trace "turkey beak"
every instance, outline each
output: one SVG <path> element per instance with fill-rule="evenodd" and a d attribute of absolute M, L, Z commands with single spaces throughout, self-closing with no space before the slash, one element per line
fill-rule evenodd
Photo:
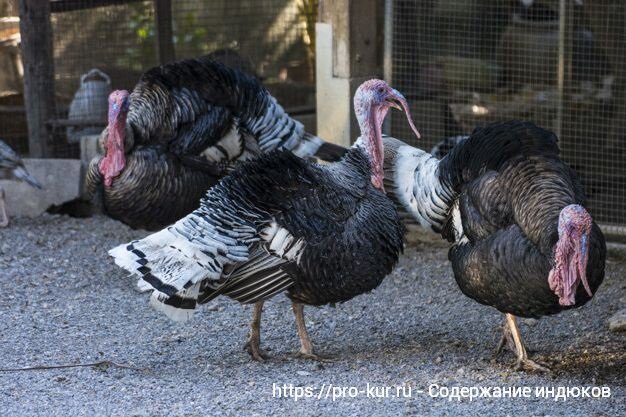
<path fill-rule="evenodd" d="M 391 89 L 391 93 L 387 99 L 389 106 L 397 109 L 404 112 L 407 118 L 407 120 L 412 130 L 416 136 L 418 140 L 421 136 L 414 124 L 412 118 L 408 104 L 404 96 L 398 91 L 394 89 Z"/>

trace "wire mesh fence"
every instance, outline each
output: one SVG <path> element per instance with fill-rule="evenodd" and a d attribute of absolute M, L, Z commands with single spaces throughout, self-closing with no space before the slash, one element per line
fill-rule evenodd
<path fill-rule="evenodd" d="M 4 139 L 20 153 L 27 151 L 26 144 L 26 118 L 23 107 L 22 86 L 21 75 L 23 71 L 19 47 L 20 43 L 19 24 L 19 19 L 10 15 L 17 14 L 16 3 L 0 3 L 0 139 Z"/>
<path fill-rule="evenodd" d="M 258 76 L 284 107 L 295 112 L 313 112 L 315 103 L 314 68 L 314 24 L 317 14 L 317 0 L 201 0 L 155 1 L 119 0 L 52 0 L 51 5 L 51 22 L 53 35 L 56 117 L 50 124 L 52 157 L 77 157 L 79 153 L 78 142 L 81 136 L 100 131 L 106 123 L 106 96 L 111 89 L 131 89 L 145 70 L 162 62 L 213 53 L 224 61 L 229 61 L 233 51 L 242 57 L 247 70 Z M 13 122 L 0 124 L 0 136 L 23 153 L 28 151 L 27 134 L 23 107 L 22 86 L 0 92 L 0 119 Z M 19 19 L 11 32 L 19 37 Z M 16 13 L 17 7 L 7 7 L 0 11 Z M 0 55 L 3 36 L 0 24 Z M 21 121 L 15 118 L 21 108 Z"/>
<path fill-rule="evenodd" d="M 390 0 L 387 32 L 391 38 L 388 42 L 391 66 L 388 76 L 396 87 L 406 94 L 423 137 L 418 146 L 422 148 L 433 146 L 448 137 L 471 133 L 474 127 L 498 120 L 519 119 L 530 120 L 557 133 L 564 158 L 577 172 L 585 187 L 591 211 L 610 233 L 626 234 L 626 69 L 622 63 L 626 52 L 626 1 L 562 0 Z M 391 134 L 401 138 L 413 137 L 397 116 L 391 125 Z"/>

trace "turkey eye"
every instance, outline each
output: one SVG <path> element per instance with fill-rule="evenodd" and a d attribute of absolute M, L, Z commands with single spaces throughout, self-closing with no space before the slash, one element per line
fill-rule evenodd
<path fill-rule="evenodd" d="M 378 93 L 383 94 L 385 90 L 384 89 L 383 87 L 379 87 L 378 89 Z"/>

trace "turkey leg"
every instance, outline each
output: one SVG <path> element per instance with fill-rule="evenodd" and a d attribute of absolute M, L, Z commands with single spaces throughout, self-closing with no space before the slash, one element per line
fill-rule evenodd
<path fill-rule="evenodd" d="M 300 303 L 292 302 L 292 307 L 295 317 L 297 330 L 301 345 L 300 351 L 295 355 L 298 357 L 324 362 L 332 362 L 333 358 L 322 357 L 313 353 L 313 346 L 306 328 L 303 311 L 304 305 Z"/>
<path fill-rule="evenodd" d="M 269 357 L 260 349 L 260 330 L 261 318 L 262 310 L 264 302 L 260 301 L 255 303 L 253 307 L 253 317 L 252 321 L 250 325 L 250 332 L 249 337 L 244 347 L 248 352 L 254 360 L 262 362 Z"/>
<path fill-rule="evenodd" d="M 503 334 L 496 350 L 496 355 L 500 352 L 505 343 L 517 357 L 517 360 L 515 368 L 517 370 L 525 369 L 544 372 L 550 372 L 550 369 L 537 363 L 529 358 L 523 342 L 521 334 L 516 322 L 516 317 L 511 314 L 507 314 L 503 328 Z"/>
<path fill-rule="evenodd" d="M 6 212 L 5 199 L 5 194 L 4 189 L 0 187 L 0 227 L 7 227 L 9 223 L 9 221 L 8 216 Z"/>

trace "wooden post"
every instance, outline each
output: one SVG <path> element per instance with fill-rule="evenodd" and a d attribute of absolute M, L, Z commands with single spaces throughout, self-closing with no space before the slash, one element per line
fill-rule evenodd
<path fill-rule="evenodd" d="M 50 156 L 49 136 L 46 123 L 56 115 L 55 100 L 52 30 L 50 20 L 50 0 L 20 0 L 19 5 L 21 44 L 24 73 L 24 97 L 28 128 L 30 157 L 41 158 Z"/>
<path fill-rule="evenodd" d="M 164 64 L 175 60 L 175 53 L 173 41 L 172 16 L 171 5 L 171 0 L 154 0 L 156 26 L 157 54 L 157 59 L 160 64 Z"/>
<path fill-rule="evenodd" d="M 317 43 L 318 62 L 317 71 L 317 95 L 318 134 L 328 140 L 347 146 L 359 136 L 358 126 L 352 106 L 352 98 L 359 85 L 364 81 L 371 78 L 383 78 L 384 10 L 384 2 L 376 0 L 321 0 L 320 5 L 320 18 L 322 22 L 330 25 L 332 29 L 332 52 L 329 57 L 320 56 L 328 53 L 326 46 L 331 41 L 322 39 L 322 44 Z M 327 26 L 320 25 L 317 32 L 321 37 L 325 36 Z M 321 68 L 326 66 L 331 68 Z"/>

